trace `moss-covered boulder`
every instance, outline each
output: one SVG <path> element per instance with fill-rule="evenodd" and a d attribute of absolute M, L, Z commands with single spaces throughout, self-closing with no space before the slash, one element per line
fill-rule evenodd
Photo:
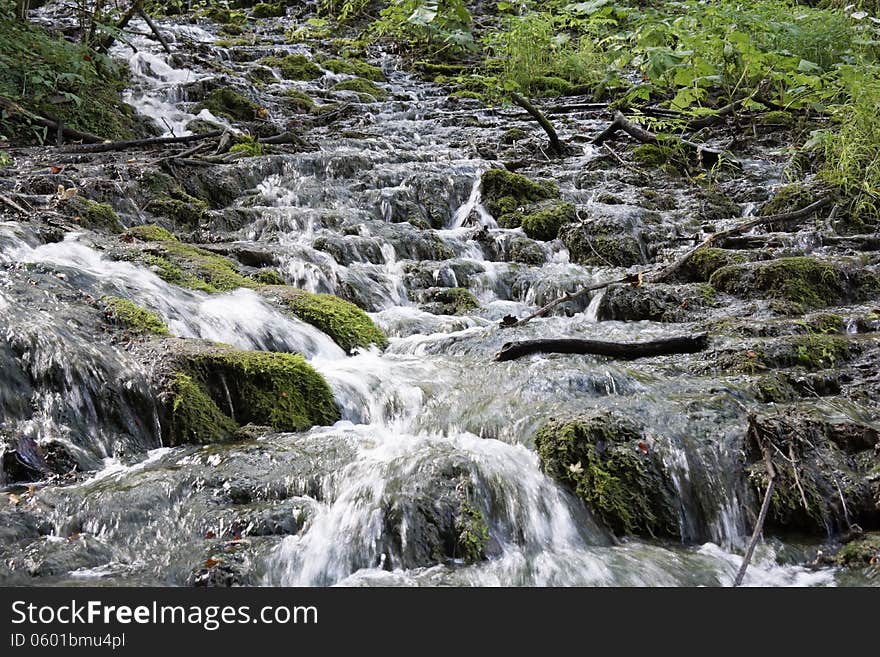
<path fill-rule="evenodd" d="M 316 111 L 316 106 L 315 101 L 305 92 L 295 89 L 286 89 L 283 95 L 284 102 L 298 113 L 306 114 Z"/>
<path fill-rule="evenodd" d="M 479 303 L 470 291 L 465 288 L 431 288 L 425 291 L 426 303 L 421 307 L 426 311 L 434 314 L 447 315 L 457 315 L 464 314 L 479 307 Z"/>
<path fill-rule="evenodd" d="M 728 265 L 748 263 L 755 260 L 762 259 L 761 254 L 748 251 L 738 251 L 709 247 L 694 252 L 682 265 L 677 273 L 678 279 L 690 282 L 707 282 L 715 271 Z"/>
<path fill-rule="evenodd" d="M 180 184 L 170 175 L 156 171 L 145 174 L 140 180 L 138 190 L 143 199 L 142 208 L 155 216 L 167 219 L 177 227 L 191 230 L 197 228 L 208 218 L 208 205 L 204 200 L 195 197 L 186 192 Z"/>
<path fill-rule="evenodd" d="M 216 116 L 238 121 L 249 121 L 255 118 L 259 105 L 240 93 L 228 87 L 213 90 L 196 108 L 196 112 L 206 109 Z"/>
<path fill-rule="evenodd" d="M 754 488 L 756 505 L 762 499 L 768 483 L 761 443 L 770 443 L 776 477 L 765 528 L 778 533 L 795 533 L 821 536 L 846 531 L 855 523 L 867 530 L 880 528 L 880 509 L 877 504 L 880 487 L 876 475 L 880 470 L 880 456 L 877 451 L 880 433 L 872 426 L 844 419 L 828 419 L 806 409 L 788 408 L 785 413 L 758 414 L 746 435 L 745 452 L 748 480 Z"/>
<path fill-rule="evenodd" d="M 550 420 L 535 435 L 535 445 L 545 472 L 570 489 L 589 506 L 597 518 L 616 534 L 627 534 L 676 537 L 680 536 L 674 490 L 659 456 L 645 440 L 638 427 L 627 419 L 609 411 L 599 411 L 562 420 Z"/>
<path fill-rule="evenodd" d="M 388 99 L 388 93 L 370 80 L 358 77 L 336 83 L 332 88 L 333 91 L 352 91 L 358 93 L 362 99 L 370 102 L 374 100 L 379 101 Z"/>
<path fill-rule="evenodd" d="M 643 263 L 645 259 L 639 241 L 622 227 L 608 220 L 598 220 L 594 221 L 584 221 L 566 224 L 560 228 L 559 237 L 569 252 L 571 261 L 581 265 L 627 267 Z"/>
<path fill-rule="evenodd" d="M 259 287 L 259 283 L 241 274 L 236 263 L 225 257 L 195 246 L 181 242 L 167 231 L 157 226 L 138 226 L 127 231 L 121 237 L 133 245 L 124 255 L 129 258 L 146 264 L 161 278 L 167 282 L 191 289 L 212 293 L 227 291 L 243 287 L 250 288 Z"/>
<path fill-rule="evenodd" d="M 714 303 L 714 289 L 705 284 L 685 285 L 673 285 L 653 284 L 649 286 L 611 285 L 605 292 L 599 303 L 596 313 L 598 321 L 640 321 L 677 322 L 692 321 L 702 309 Z"/>
<path fill-rule="evenodd" d="M 361 61 L 349 59 L 333 58 L 322 61 L 321 64 L 325 69 L 337 74 L 345 74 L 354 76 L 377 82 L 386 82 L 386 76 L 379 67 L 371 65 Z"/>
<path fill-rule="evenodd" d="M 118 216 L 110 205 L 84 198 L 79 195 L 75 195 L 63 202 L 63 209 L 72 215 L 75 221 L 83 227 L 93 230 L 120 233 L 123 229 Z"/>
<path fill-rule="evenodd" d="M 482 203 L 500 224 L 505 220 L 505 215 L 513 214 L 525 206 L 543 201 L 558 199 L 559 193 L 558 187 L 554 181 L 534 181 L 522 175 L 513 173 L 503 169 L 492 169 L 483 173 L 481 179 Z"/>
<path fill-rule="evenodd" d="M 261 60 L 260 63 L 279 69 L 281 75 L 284 79 L 298 81 L 308 81 L 316 79 L 323 75 L 323 70 L 308 57 L 302 54 L 290 54 L 283 57 L 268 57 Z"/>
<path fill-rule="evenodd" d="M 556 201 L 530 205 L 518 210 L 504 214 L 498 222 L 501 227 L 509 228 L 522 227 L 524 232 L 529 238 L 542 241 L 548 241 L 556 239 L 562 226 L 575 220 L 575 208 L 572 203 Z"/>
<path fill-rule="evenodd" d="M 880 563 L 880 531 L 861 535 L 843 546 L 834 557 L 834 562 L 838 565 L 849 568 L 863 568 Z"/>
<path fill-rule="evenodd" d="M 112 323 L 122 327 L 131 333 L 140 334 L 169 335 L 169 328 L 159 316 L 127 299 L 113 296 L 105 296 L 101 299 L 105 312 L 105 317 Z"/>
<path fill-rule="evenodd" d="M 383 348 L 387 346 L 388 339 L 363 310 L 354 304 L 329 294 L 317 294 L 286 286 L 269 286 L 260 290 L 263 294 L 280 302 L 291 314 L 321 330 L 329 336 L 343 349 L 350 352 L 357 348 L 366 348 L 373 344 Z"/>
<path fill-rule="evenodd" d="M 834 261 L 813 257 L 789 257 L 764 262 L 728 265 L 717 270 L 710 276 L 710 284 L 720 291 L 747 298 L 766 298 L 794 304 L 796 310 L 846 304 L 850 302 L 866 300 L 880 293 L 880 278 L 854 261 Z"/>
<path fill-rule="evenodd" d="M 250 15 L 255 18 L 269 18 L 282 17 L 286 15 L 286 9 L 283 2 L 273 3 L 269 3 L 259 2 L 254 5 Z"/>
<path fill-rule="evenodd" d="M 198 340 L 174 340 L 168 344 L 172 357 L 165 367 L 170 368 L 168 416 L 166 431 L 169 444 L 216 442 L 231 439 L 239 424 L 252 424 L 271 427 L 278 431 L 301 431 L 316 425 L 328 425 L 338 420 L 340 415 L 331 390 L 324 379 L 299 354 L 245 351 L 221 344 Z"/>

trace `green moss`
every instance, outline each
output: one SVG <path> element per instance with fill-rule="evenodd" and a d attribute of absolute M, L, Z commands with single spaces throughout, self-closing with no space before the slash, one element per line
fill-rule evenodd
<path fill-rule="evenodd" d="M 512 144 L 528 137 L 529 133 L 520 128 L 515 127 L 507 130 L 501 135 L 501 143 L 506 144 Z"/>
<path fill-rule="evenodd" d="M 732 264 L 746 262 L 747 258 L 743 254 L 728 250 L 712 247 L 701 249 L 693 253 L 679 270 L 679 274 L 684 280 L 698 282 L 708 281 L 713 273 L 722 267 Z"/>
<path fill-rule="evenodd" d="M 639 430 L 628 421 L 609 412 L 601 412 L 563 420 L 552 420 L 542 427 L 535 436 L 535 444 L 544 469 L 550 476 L 568 486 L 589 505 L 596 516 L 615 533 L 678 536 L 677 514 L 670 485 L 664 473 L 661 460 L 642 440 Z"/>
<path fill-rule="evenodd" d="M 250 278 L 260 284 L 274 286 L 284 286 L 286 283 L 282 276 L 275 269 L 263 269 L 250 276 Z"/>
<path fill-rule="evenodd" d="M 808 329 L 824 334 L 835 334 L 844 332 L 845 324 L 843 317 L 833 313 L 819 313 L 808 318 L 805 323 Z"/>
<path fill-rule="evenodd" d="M 751 297 L 761 295 L 774 299 L 794 303 L 803 308 L 822 307 L 844 302 L 848 299 L 859 299 L 868 297 L 880 289 L 880 281 L 875 274 L 854 267 L 810 257 L 790 257 L 754 264 L 729 265 L 716 270 L 709 280 L 716 289 L 733 294 Z"/>
<path fill-rule="evenodd" d="M 110 205 L 83 198 L 77 195 L 69 199 L 65 203 L 66 207 L 76 215 L 81 226 L 94 230 L 101 229 L 114 233 L 121 233 L 123 229 L 118 216 Z"/>
<path fill-rule="evenodd" d="M 559 236 L 568 250 L 572 262 L 582 265 L 628 267 L 643 262 L 643 257 L 639 242 L 631 234 L 621 233 L 621 228 L 617 226 L 598 222 L 581 222 L 565 225 L 561 228 Z"/>
<path fill-rule="evenodd" d="M 340 347 L 349 352 L 359 347 L 367 347 L 373 343 L 383 349 L 388 343 L 387 338 L 363 310 L 351 303 L 330 294 L 316 294 L 285 286 L 273 286 L 265 289 L 265 293 L 278 297 L 292 314 L 322 331 L 332 338 Z"/>
<path fill-rule="evenodd" d="M 191 201 L 165 196 L 160 196 L 150 200 L 145 209 L 157 216 L 168 218 L 180 225 L 194 228 L 199 226 L 207 217 L 208 207 L 204 201 L 190 196 Z"/>
<path fill-rule="evenodd" d="M 503 169 L 492 169 L 483 173 L 481 178 L 482 196 L 483 204 L 487 209 L 500 223 L 504 216 L 516 212 L 519 208 L 528 204 L 557 198 L 560 194 L 557 185 L 551 181 L 533 181 L 522 175 L 509 172 Z"/>
<path fill-rule="evenodd" d="M 121 325 L 132 333 L 149 333 L 157 335 L 169 335 L 169 330 L 167 326 L 158 315 L 141 307 L 127 299 L 111 296 L 105 296 L 101 300 L 104 305 L 107 318 L 113 322 Z"/>
<path fill-rule="evenodd" d="M 547 241 L 557 238 L 560 228 L 565 224 L 575 220 L 575 208 L 573 204 L 565 202 L 558 202 L 550 206 L 523 216 L 521 222 L 522 227 L 527 236 L 533 239 Z"/>
<path fill-rule="evenodd" d="M 880 562 L 880 533 L 867 533 L 844 545 L 835 556 L 835 563 L 844 567 L 857 568 L 863 568 Z"/>
<path fill-rule="evenodd" d="M 837 335 L 819 334 L 811 334 L 803 336 L 797 336 L 792 339 L 792 344 L 796 351 L 797 364 L 808 369 L 820 369 L 834 367 L 836 363 L 850 359 L 850 343 L 845 337 Z"/>
<path fill-rule="evenodd" d="M 217 344 L 215 348 L 186 355 L 181 361 L 183 370 L 208 398 L 213 400 L 218 409 L 229 408 L 238 423 L 270 426 L 277 431 L 302 431 L 316 425 L 327 425 L 336 422 L 340 416 L 331 390 L 324 379 L 299 354 L 244 351 Z"/>
<path fill-rule="evenodd" d="M 479 303 L 470 291 L 465 288 L 436 288 L 430 292 L 430 301 L 440 305 L 440 314 L 464 314 L 479 307 Z"/>
<path fill-rule="evenodd" d="M 369 96 L 376 100 L 382 101 L 388 99 L 388 93 L 369 80 L 362 78 L 354 78 L 336 83 L 332 88 L 333 91 L 353 91 L 363 95 Z"/>
<path fill-rule="evenodd" d="M 287 101 L 287 104 L 302 113 L 310 113 L 315 110 L 316 105 L 313 99 L 307 94 L 301 91 L 294 89 L 288 89 L 284 91 L 284 96 Z"/>
<path fill-rule="evenodd" d="M 168 435 L 169 445 L 174 446 L 185 444 L 204 444 L 220 442 L 231 439 L 234 432 L 238 427 L 237 423 L 221 411 L 202 385 L 183 372 L 176 372 L 170 387 L 170 392 L 172 397 Z"/>
<path fill-rule="evenodd" d="M 142 226 L 133 228 L 125 234 L 142 241 L 149 242 L 150 246 L 134 252 L 130 254 L 132 258 L 154 268 L 158 276 L 167 282 L 196 290 L 212 293 L 232 290 L 243 287 L 252 288 L 259 287 L 259 283 L 240 274 L 236 265 L 229 259 L 201 248 L 180 242 L 169 233 L 157 226 Z"/>
<path fill-rule="evenodd" d="M 251 15 L 255 18 L 265 18 L 282 17 L 286 15 L 286 11 L 283 3 L 272 4 L 260 2 L 254 5 Z"/>
<path fill-rule="evenodd" d="M 263 154 L 262 146 L 257 139 L 250 137 L 244 137 L 237 143 L 230 148 L 230 153 L 243 155 L 245 157 L 256 157 Z"/>
<path fill-rule="evenodd" d="M 135 226 L 126 230 L 122 237 L 124 239 L 135 239 L 147 242 L 154 242 L 175 241 L 178 239 L 167 230 L 154 224 L 149 224 L 145 225 Z"/>
<path fill-rule="evenodd" d="M 571 94 L 575 88 L 569 81 L 555 76 L 539 76 L 529 81 L 529 90 L 532 95 L 544 97 L 553 97 L 567 95 Z"/>
<path fill-rule="evenodd" d="M 347 59 L 334 58 L 332 59 L 324 60 L 321 64 L 324 68 L 338 74 L 344 74 L 351 75 L 377 82 L 382 82 L 386 81 L 386 77 L 381 68 L 359 61 Z"/>
<path fill-rule="evenodd" d="M 815 199 L 814 194 L 801 185 L 797 184 L 786 185 L 778 189 L 773 198 L 764 205 L 761 210 L 761 215 L 772 215 L 785 213 L 801 209 L 812 203 Z"/>
<path fill-rule="evenodd" d="M 458 534 L 456 548 L 456 554 L 467 563 L 476 563 L 484 558 L 489 539 L 488 525 L 482 511 L 465 501 L 461 506 L 459 515 L 455 518 L 455 529 Z"/>
<path fill-rule="evenodd" d="M 636 147 L 632 150 L 632 158 L 641 165 L 651 168 L 658 168 L 663 166 L 670 162 L 674 154 L 674 150 L 666 146 L 655 144 L 643 144 Z"/>
<path fill-rule="evenodd" d="M 282 57 L 267 57 L 259 62 L 279 69 L 282 77 L 288 80 L 305 81 L 317 79 L 323 75 L 322 69 L 306 56 L 302 54 L 292 54 Z"/>
<path fill-rule="evenodd" d="M 255 102 L 232 89 L 224 87 L 211 92 L 196 109 L 197 112 L 207 108 L 214 116 L 225 117 L 232 120 L 243 121 L 253 120 L 259 107 Z"/>

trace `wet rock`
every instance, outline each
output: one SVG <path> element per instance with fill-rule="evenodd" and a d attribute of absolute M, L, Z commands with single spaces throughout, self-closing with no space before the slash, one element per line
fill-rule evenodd
<path fill-rule="evenodd" d="M 358 77 L 339 82 L 333 85 L 332 91 L 339 92 L 355 92 L 363 102 L 373 102 L 386 100 L 389 94 L 372 81 Z"/>
<path fill-rule="evenodd" d="M 104 296 L 101 300 L 105 310 L 105 315 L 110 322 L 117 325 L 134 334 L 140 334 L 169 335 L 169 330 L 167 326 L 158 315 L 126 299 L 110 296 Z"/>
<path fill-rule="evenodd" d="M 875 532 L 860 535 L 842 547 L 833 558 L 834 564 L 849 568 L 863 568 L 880 563 L 880 533 Z"/>
<path fill-rule="evenodd" d="M 770 256 L 764 252 L 758 251 L 727 250 L 719 248 L 710 247 L 698 250 L 686 260 L 677 273 L 677 277 L 681 280 L 689 282 L 707 282 L 715 271 L 723 267 L 736 264 L 743 264 L 760 260 L 767 260 Z"/>
<path fill-rule="evenodd" d="M 453 560 L 472 563 L 485 559 L 490 540 L 489 531 L 483 511 L 474 501 L 476 494 L 466 469 L 451 463 L 425 473 L 422 477 L 399 482 L 404 489 L 386 501 L 384 506 L 383 539 L 386 544 L 384 552 L 390 557 L 384 566 L 389 569 L 422 567 Z"/>
<path fill-rule="evenodd" d="M 225 118 L 235 121 L 246 121 L 254 119 L 259 106 L 256 102 L 229 87 L 221 87 L 210 92 L 195 109 L 196 112 L 206 109 L 216 116 Z"/>
<path fill-rule="evenodd" d="M 528 237 L 535 240 L 548 241 L 555 239 L 564 225 L 571 223 L 575 220 L 575 207 L 571 203 L 555 201 L 529 205 L 504 215 L 499 221 L 499 225 L 506 228 L 512 228 L 521 227 Z"/>
<path fill-rule="evenodd" d="M 559 237 L 568 250 L 572 261 L 579 264 L 587 265 L 629 267 L 646 261 L 640 236 L 642 223 L 642 210 L 626 206 L 613 206 L 593 204 L 586 211 L 588 219 L 565 225 L 560 229 Z"/>
<path fill-rule="evenodd" d="M 321 61 L 321 66 L 330 71 L 337 74 L 344 74 L 362 78 L 376 82 L 386 82 L 386 76 L 379 67 L 371 65 L 361 61 L 350 59 L 333 58 Z"/>
<path fill-rule="evenodd" d="M 465 314 L 479 307 L 478 301 L 466 288 L 455 287 L 451 288 L 431 288 L 425 291 L 425 299 L 426 303 L 422 305 L 422 309 L 432 314 L 449 315 L 456 315 Z"/>
<path fill-rule="evenodd" d="M 483 203 L 486 208 L 499 222 L 503 221 L 505 216 L 513 213 L 526 205 L 558 198 L 559 192 L 557 185 L 551 181 L 534 181 L 522 175 L 513 173 L 500 169 L 494 169 L 484 172 L 481 179 L 482 197 Z"/>
<path fill-rule="evenodd" d="M 562 420 L 552 420 L 543 426 L 535 436 L 535 445 L 545 472 L 570 489 L 587 504 L 599 520 L 615 533 L 675 537 L 679 536 L 678 514 L 672 485 L 659 456 L 647 442 L 638 427 L 627 419 L 609 411 L 599 411 Z"/>
<path fill-rule="evenodd" d="M 111 206 L 105 203 L 99 203 L 92 200 L 76 195 L 61 203 L 62 210 L 72 215 L 75 221 L 81 226 L 93 230 L 120 233 L 123 229 L 118 216 Z"/>
<path fill-rule="evenodd" d="M 762 439 L 772 444 L 771 452 L 776 474 L 775 488 L 771 500 L 766 526 L 776 532 L 800 532 L 815 535 L 825 535 L 845 531 L 855 524 L 867 530 L 880 528 L 880 480 L 876 475 L 880 466 L 880 434 L 875 427 L 844 419 L 826 419 L 812 413 L 790 409 L 786 414 L 758 415 L 753 426 Z M 767 475 L 760 446 L 751 431 L 746 446 L 747 475 L 758 500 L 762 499 L 767 483 Z"/>
<path fill-rule="evenodd" d="M 646 320 L 664 322 L 679 322 L 692 321 L 700 311 L 714 302 L 714 291 L 709 285 L 675 285 L 653 284 L 649 286 L 613 285 L 607 289 L 597 309 L 597 318 L 601 321 L 611 320 L 624 321 L 639 321 Z"/>
<path fill-rule="evenodd" d="M 46 577 L 63 575 L 84 568 L 92 568 L 104 565 L 113 560 L 113 554 L 110 548 L 97 537 L 87 534 L 74 534 L 69 537 L 46 536 L 28 545 L 21 554 L 14 558 L 12 570 L 25 572 L 32 577 Z"/>
<path fill-rule="evenodd" d="M 379 241 L 374 238 L 353 235 L 345 236 L 326 235 L 317 238 L 312 244 L 313 248 L 330 254 L 337 263 L 345 266 L 361 262 L 368 262 L 374 264 L 384 264 L 386 260 L 381 248 Z"/>
<path fill-rule="evenodd" d="M 301 431 L 315 425 L 333 424 L 340 416 L 328 384 L 299 354 L 242 351 L 222 344 L 198 340 L 171 339 L 162 343 L 166 353 L 162 367 L 167 384 L 166 422 L 164 427 L 168 444 L 201 443 L 224 441 L 232 438 L 239 422 L 267 425 L 279 431 Z"/>

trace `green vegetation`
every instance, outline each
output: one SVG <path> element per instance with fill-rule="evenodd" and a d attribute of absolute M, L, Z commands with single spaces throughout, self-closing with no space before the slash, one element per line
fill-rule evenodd
<path fill-rule="evenodd" d="M 0 8 L 0 96 L 18 104 L 29 112 L 57 118 L 68 127 L 110 139 L 122 139 L 132 136 L 133 119 L 132 110 L 121 102 L 119 95 L 127 80 L 126 74 L 109 57 L 97 53 L 86 43 L 75 43 L 28 22 L 14 19 L 12 2 L 4 2 Z M 47 128 L 31 121 L 27 116 L 11 107 L 0 112 L 0 135 L 26 143 L 54 141 L 55 135 Z"/>
<path fill-rule="evenodd" d="M 262 146 L 256 138 L 247 136 L 239 139 L 239 141 L 230 148 L 229 152 L 235 154 L 239 154 L 245 157 L 255 157 L 263 154 Z"/>
<path fill-rule="evenodd" d="M 281 17 L 286 15 L 286 10 L 283 2 L 273 4 L 261 2 L 254 5 L 251 14 L 255 18 L 266 18 Z"/>
<path fill-rule="evenodd" d="M 560 195 L 557 185 L 551 181 L 543 181 L 537 182 L 519 174 L 512 173 L 502 169 L 492 169 L 483 173 L 481 180 L 483 204 L 490 213 L 501 223 L 505 217 L 518 211 L 521 207 L 531 203 L 555 199 Z"/>
<path fill-rule="evenodd" d="M 316 109 L 316 105 L 314 101 L 307 93 L 294 89 L 286 89 L 283 96 L 287 99 L 288 104 L 300 112 L 305 113 L 311 113 Z"/>
<path fill-rule="evenodd" d="M 636 427 L 626 419 L 609 412 L 597 412 L 564 420 L 552 420 L 542 427 L 535 436 L 535 445 L 545 471 L 555 479 L 568 486 L 587 503 L 600 521 L 617 534 L 638 534 L 654 536 L 678 536 L 677 512 L 673 500 L 672 490 L 664 472 L 661 460 L 647 444 Z"/>
<path fill-rule="evenodd" d="M 159 316 L 152 312 L 141 307 L 127 299 L 111 296 L 106 296 L 101 298 L 108 320 L 123 327 L 131 333 L 142 334 L 169 335 L 169 329 Z"/>
<path fill-rule="evenodd" d="M 230 439 L 237 428 L 237 423 L 221 411 L 202 385 L 186 374 L 177 372 L 171 384 L 170 391 L 172 396 L 169 435 L 169 445 L 174 446 L 193 443 L 200 444 L 220 442 Z"/>
<path fill-rule="evenodd" d="M 877 564 L 880 560 L 880 533 L 866 533 L 865 534 L 846 544 L 839 550 L 835 557 L 835 562 L 839 565 L 854 568 L 862 568 Z"/>
<path fill-rule="evenodd" d="M 335 58 L 322 61 L 321 64 L 325 69 L 337 74 L 347 74 L 377 82 L 382 82 L 386 81 L 386 77 L 380 68 L 357 60 Z"/>

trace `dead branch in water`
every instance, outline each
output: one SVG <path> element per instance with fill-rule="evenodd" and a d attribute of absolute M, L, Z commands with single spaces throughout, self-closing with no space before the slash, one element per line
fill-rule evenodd
<path fill-rule="evenodd" d="M 749 414 L 749 435 L 761 448 L 768 477 L 767 487 L 759 514 L 750 540 L 740 568 L 735 579 L 733 586 L 737 587 L 741 585 L 752 557 L 755 548 L 763 530 L 763 526 L 768 512 L 776 475 L 767 441 L 762 434 L 757 425 L 755 414 Z"/>
<path fill-rule="evenodd" d="M 156 39 L 162 46 L 166 53 L 171 54 L 172 52 L 170 47 L 167 41 L 158 29 L 158 27 L 152 19 L 142 7 L 137 11 L 140 16 L 147 24 Z"/>
<path fill-rule="evenodd" d="M 554 128 L 547 118 L 535 107 L 527 100 L 515 92 L 511 92 L 510 96 L 514 103 L 515 103 L 529 113 L 539 124 L 548 136 L 552 151 L 558 156 L 562 156 L 565 150 Z"/>
<path fill-rule="evenodd" d="M 535 353 L 590 354 L 619 359 L 634 359 L 653 356 L 696 352 L 705 349 L 708 344 L 708 336 L 705 332 L 692 336 L 680 336 L 644 342 L 623 343 L 581 339 L 540 339 L 506 343 L 496 355 L 495 360 L 501 362 L 513 360 Z"/>

